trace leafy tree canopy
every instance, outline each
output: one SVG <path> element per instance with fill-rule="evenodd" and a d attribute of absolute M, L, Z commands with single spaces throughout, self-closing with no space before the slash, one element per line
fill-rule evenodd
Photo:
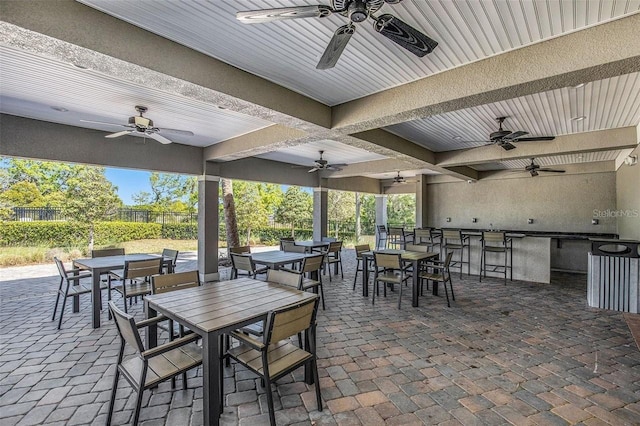
<path fill-rule="evenodd" d="M 295 223 L 304 220 L 308 220 L 312 218 L 313 212 L 313 200 L 311 195 L 300 188 L 296 186 L 289 186 L 285 193 L 282 202 L 276 210 L 276 220 L 285 224 L 289 224 L 293 227 Z"/>
<path fill-rule="evenodd" d="M 415 224 L 415 195 L 411 194 L 392 194 L 388 196 L 387 209 L 388 222 L 394 224 L 400 225 L 405 224 Z"/>
<path fill-rule="evenodd" d="M 167 173 L 162 173 L 152 172 L 149 178 L 149 182 L 151 187 L 151 192 L 143 191 L 137 193 L 132 196 L 135 206 L 149 209 L 157 212 L 168 211 L 176 211 L 195 212 L 197 204 L 197 181 L 196 177 Z M 180 210 L 174 210 L 174 208 L 180 208 Z"/>

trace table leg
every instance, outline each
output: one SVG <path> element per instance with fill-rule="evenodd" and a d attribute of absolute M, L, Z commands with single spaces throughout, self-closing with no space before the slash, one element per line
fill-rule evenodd
<path fill-rule="evenodd" d="M 73 297 L 73 304 L 72 308 L 74 313 L 80 312 L 79 311 L 79 305 L 80 307 L 79 299 L 79 295 L 77 295 Z M 74 280 L 72 285 L 80 285 L 79 280 Z M 73 262 L 72 266 L 75 270 L 78 267 Z M 77 275 L 80 273 L 78 272 L 74 272 L 73 275 Z"/>
<path fill-rule="evenodd" d="M 202 336 L 203 344 L 203 407 L 204 425 L 218 425 L 222 407 L 220 404 L 222 396 L 220 393 L 220 385 L 221 377 L 220 373 L 219 342 L 219 336 L 212 333 L 207 333 Z"/>
<path fill-rule="evenodd" d="M 412 276 L 413 284 L 413 293 L 411 299 L 411 306 L 418 307 L 420 296 L 420 287 L 419 285 L 420 281 L 417 276 L 420 275 L 420 261 L 414 260 L 412 265 L 413 269 L 413 278 Z"/>
<path fill-rule="evenodd" d="M 147 341 L 148 349 L 152 348 L 157 346 L 157 323 L 153 323 L 147 327 Z M 147 316 L 148 319 L 157 316 L 156 310 L 152 308 L 145 302 L 146 306 Z"/>
<path fill-rule="evenodd" d="M 369 270 L 369 258 L 365 256 L 363 256 L 363 273 L 362 290 L 362 294 L 364 297 L 368 297 L 368 292 Z"/>
<path fill-rule="evenodd" d="M 92 271 L 92 293 L 91 291 L 92 298 L 92 322 L 93 328 L 99 328 L 100 326 L 101 295 L 100 282 L 101 280 L 99 271 Z"/>

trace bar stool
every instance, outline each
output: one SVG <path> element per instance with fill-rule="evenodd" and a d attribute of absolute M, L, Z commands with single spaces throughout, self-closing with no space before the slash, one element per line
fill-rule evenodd
<path fill-rule="evenodd" d="M 412 239 L 412 233 L 406 233 L 403 227 L 395 227 L 389 226 L 387 235 L 388 235 L 387 245 L 391 248 L 398 249 L 404 249 L 406 243 L 410 236 Z"/>
<path fill-rule="evenodd" d="M 386 249 L 387 245 L 387 230 L 385 225 L 378 225 L 376 228 L 378 237 L 376 245 L 376 249 Z"/>
<path fill-rule="evenodd" d="M 488 231 L 483 231 L 481 240 L 482 244 L 482 251 L 480 269 L 480 281 L 482 281 L 483 274 L 486 278 L 486 271 L 492 272 L 503 273 L 505 285 L 507 281 L 507 270 L 509 271 L 510 279 L 512 281 L 512 239 L 507 237 L 504 232 Z M 504 263 L 500 265 L 498 264 L 488 264 L 486 260 L 486 254 L 489 253 L 504 253 Z"/>
<path fill-rule="evenodd" d="M 460 229 L 442 229 L 441 240 L 441 257 L 450 251 L 460 251 L 460 256 L 459 260 L 452 261 L 450 267 L 460 268 L 460 278 L 462 278 L 463 265 L 467 264 L 467 274 L 470 275 L 470 251 L 469 236 L 463 236 Z M 464 256 L 465 248 L 467 253 L 467 261 L 464 261 Z"/>

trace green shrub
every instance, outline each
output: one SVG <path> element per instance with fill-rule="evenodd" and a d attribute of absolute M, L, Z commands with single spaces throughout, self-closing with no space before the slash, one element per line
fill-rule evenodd
<path fill-rule="evenodd" d="M 97 245 L 105 245 L 128 241 L 147 239 L 156 239 L 162 237 L 162 225 L 157 223 L 121 222 L 98 222 L 95 227 L 94 243 Z M 88 227 L 87 229 L 87 242 L 88 240 Z"/>
<path fill-rule="evenodd" d="M 196 223 L 174 223 L 172 224 L 163 224 L 161 233 L 163 238 L 170 239 L 197 239 L 197 228 L 198 228 Z"/>

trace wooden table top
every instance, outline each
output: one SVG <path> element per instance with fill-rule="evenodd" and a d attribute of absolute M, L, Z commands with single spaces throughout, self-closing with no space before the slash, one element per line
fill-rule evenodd
<path fill-rule="evenodd" d="M 286 252 L 278 250 L 273 250 L 271 251 L 259 252 L 250 254 L 252 258 L 255 263 L 264 264 L 286 264 L 294 262 L 302 261 L 304 258 L 317 255 L 317 253 L 312 254 L 308 253 L 304 253 Z"/>
<path fill-rule="evenodd" d="M 126 261 L 151 260 L 163 257 L 161 255 L 151 254 L 127 254 L 123 255 L 107 256 L 93 258 L 77 259 L 73 261 L 74 264 L 82 268 L 91 269 L 110 269 L 121 268 Z M 170 258 L 163 258 L 164 261 Z"/>
<path fill-rule="evenodd" d="M 237 324 L 258 319 L 265 316 L 269 311 L 318 297 L 314 294 L 301 291 L 285 286 L 249 278 L 238 279 L 209 284 L 199 287 L 144 297 L 147 304 L 158 312 L 174 318 L 194 331 L 201 333 L 220 332 L 235 328 Z"/>

